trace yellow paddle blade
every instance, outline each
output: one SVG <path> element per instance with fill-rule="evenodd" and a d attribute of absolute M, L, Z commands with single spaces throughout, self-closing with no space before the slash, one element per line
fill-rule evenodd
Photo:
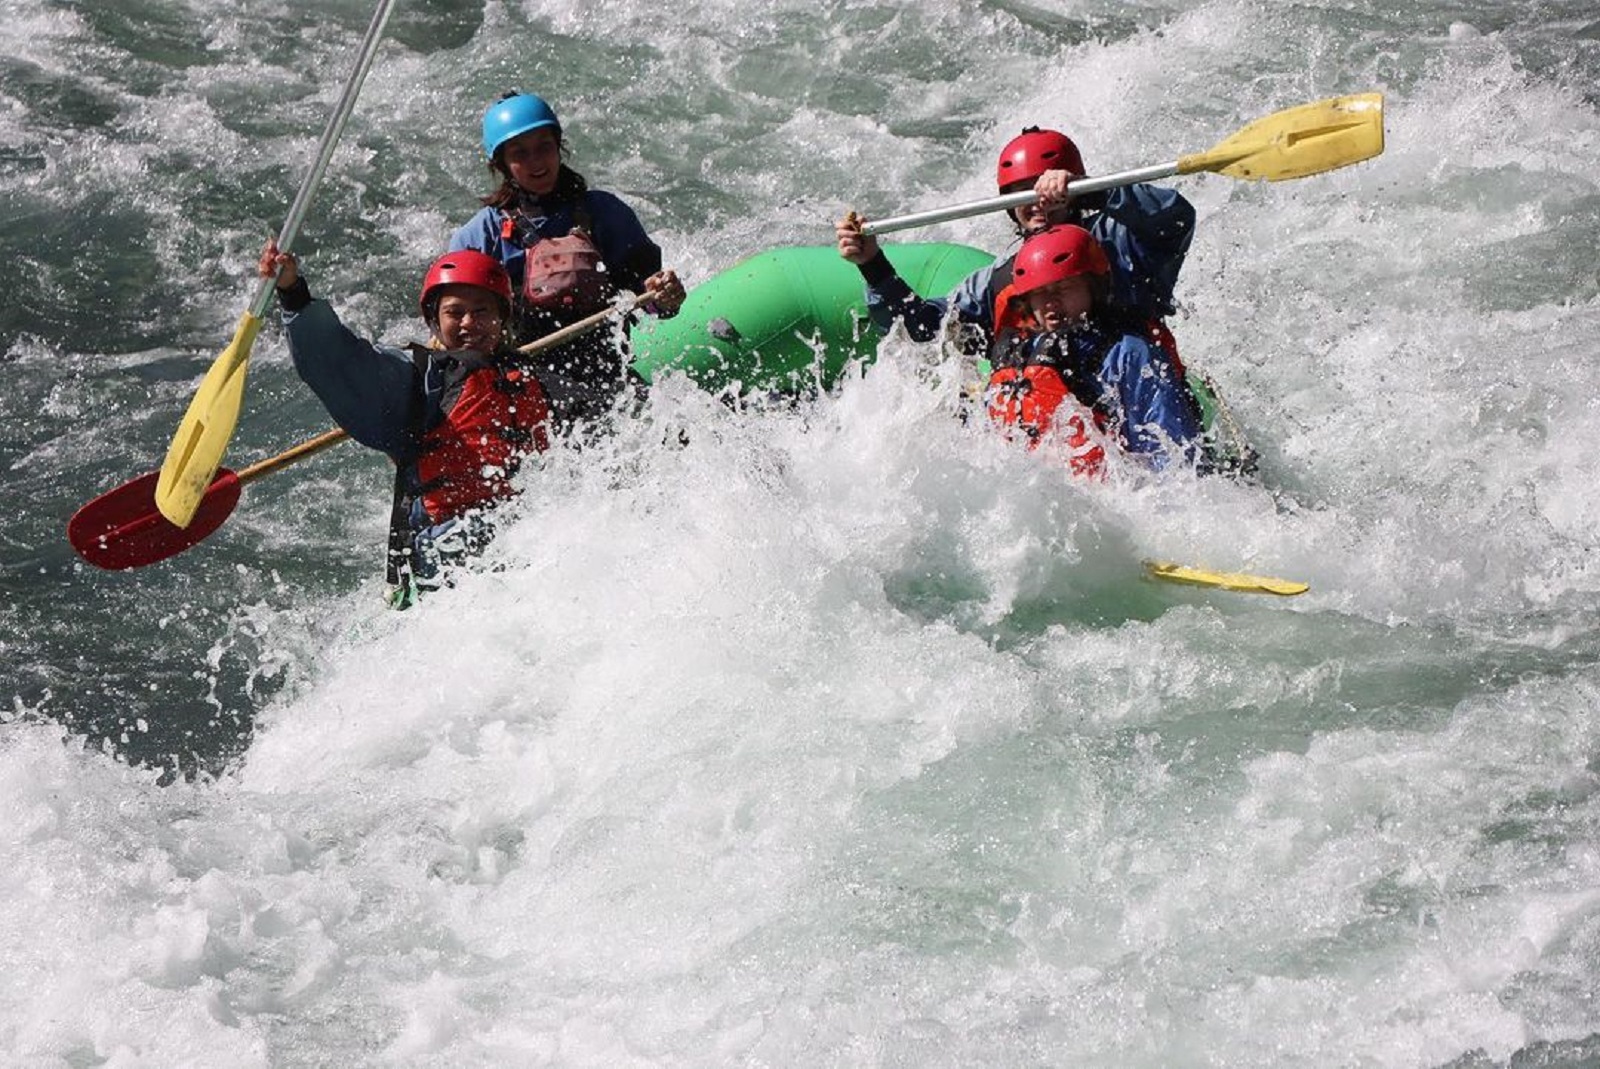
<path fill-rule="evenodd" d="M 1236 178 L 1276 181 L 1318 174 L 1375 157 L 1384 150 L 1382 93 L 1370 92 L 1325 100 L 1288 109 L 1258 119 L 1207 151 L 1181 157 L 1177 163 L 1178 173 L 1213 172 Z"/>
<path fill-rule="evenodd" d="M 1309 590 L 1309 584 L 1280 578 L 1233 572 L 1218 572 L 1162 561 L 1146 561 L 1143 568 L 1150 577 L 1167 582 L 1247 593 L 1263 593 L 1281 596 L 1296 596 Z"/>
<path fill-rule="evenodd" d="M 247 311 L 241 318 L 230 343 L 217 358 L 200 385 L 172 441 L 157 482 L 155 501 L 160 514 L 179 528 L 186 527 L 193 518 L 215 476 L 235 428 L 240 410 L 250 352 L 263 320 Z"/>

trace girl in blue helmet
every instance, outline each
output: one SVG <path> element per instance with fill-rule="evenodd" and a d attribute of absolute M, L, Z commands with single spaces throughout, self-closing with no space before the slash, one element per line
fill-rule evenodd
<path fill-rule="evenodd" d="M 566 148 L 559 119 L 546 101 L 533 94 L 512 92 L 489 107 L 482 121 L 482 143 L 490 168 L 501 184 L 483 200 L 484 207 L 450 238 L 450 251 L 475 249 L 501 260 L 513 284 L 512 344 L 528 343 L 606 306 L 619 291 L 654 294 L 643 310 L 664 317 L 676 314 L 686 291 L 674 271 L 663 270 L 661 250 L 648 236 L 635 212 L 616 195 L 589 187 L 584 177 L 565 163 Z M 587 427 L 607 415 L 624 389 L 641 394 L 645 383 L 629 368 L 627 355 L 606 332 L 596 332 L 540 354 L 536 374 L 549 397 L 557 430 Z"/>

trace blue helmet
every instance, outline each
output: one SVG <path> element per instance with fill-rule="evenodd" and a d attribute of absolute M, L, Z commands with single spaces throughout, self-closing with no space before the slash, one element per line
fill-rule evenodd
<path fill-rule="evenodd" d="M 492 160 L 497 149 L 510 139 L 532 130 L 552 126 L 559 138 L 561 131 L 560 122 L 552 108 L 541 97 L 532 94 L 516 93 L 505 97 L 490 106 L 485 113 L 482 124 L 482 142 L 485 153 Z"/>

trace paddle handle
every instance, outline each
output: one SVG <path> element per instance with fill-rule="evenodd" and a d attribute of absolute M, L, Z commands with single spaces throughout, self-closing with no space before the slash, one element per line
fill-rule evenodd
<path fill-rule="evenodd" d="M 344 429 L 333 429 L 299 444 L 282 453 L 254 464 L 237 473 L 239 483 L 244 484 L 273 473 L 341 442 L 350 437 Z"/>
<path fill-rule="evenodd" d="M 862 226 L 862 233 L 869 236 L 894 232 L 1033 204 L 1039 198 L 1034 190 L 1023 190 L 977 201 L 868 222 Z M 1138 183 L 1158 180 L 1179 173 L 1179 163 L 1172 162 L 1098 176 L 1075 179 L 1068 183 L 1068 195 L 1077 196 Z"/>
<path fill-rule="evenodd" d="M 362 84 L 373 62 L 384 30 L 396 0 L 380 0 L 361 44 L 357 60 L 319 142 L 313 164 L 305 176 L 278 235 L 277 244 L 280 252 L 288 252 L 296 237 L 315 192 L 320 183 L 356 102 Z M 264 315 L 270 303 L 276 278 L 262 279 L 250 308 L 251 314 L 259 319 Z"/>

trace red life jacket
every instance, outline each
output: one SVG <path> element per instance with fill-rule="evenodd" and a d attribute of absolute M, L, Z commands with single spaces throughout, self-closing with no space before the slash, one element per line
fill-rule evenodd
<path fill-rule="evenodd" d="M 511 482 L 524 456 L 549 448 L 549 406 L 538 380 L 525 369 L 504 366 L 477 352 L 434 353 L 433 360 L 445 376 L 441 405 L 445 419 L 423 435 L 417 467 L 420 500 L 429 518 L 436 523 L 513 496 Z"/>

